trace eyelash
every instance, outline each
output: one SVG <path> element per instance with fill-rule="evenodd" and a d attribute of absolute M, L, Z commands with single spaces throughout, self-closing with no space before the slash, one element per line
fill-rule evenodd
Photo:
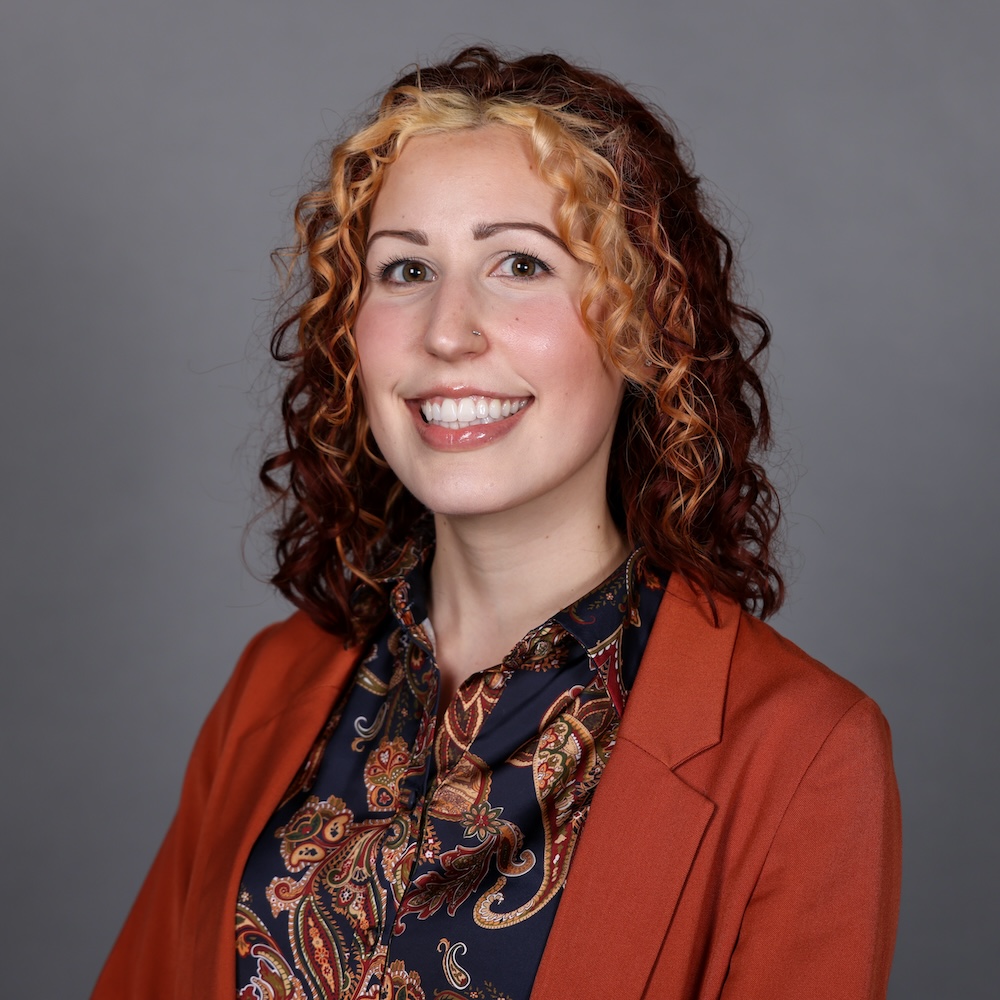
<path fill-rule="evenodd" d="M 428 265 L 418 259 L 406 256 L 399 256 L 388 259 L 378 266 L 376 270 L 377 280 L 388 283 L 403 284 L 407 282 L 393 280 L 390 275 L 399 266 L 413 263 L 430 270 Z M 542 273 L 549 274 L 554 273 L 554 267 L 535 254 L 525 250 L 507 252 L 496 267 L 498 267 L 515 259 L 523 258 L 532 261 Z M 505 274 L 504 277 L 520 278 L 524 280 L 530 280 L 538 275 L 524 277 L 512 274 Z"/>
<path fill-rule="evenodd" d="M 379 281 L 401 284 L 405 282 L 393 281 L 390 277 L 391 272 L 401 265 L 408 264 L 416 264 L 421 266 L 430 270 L 428 266 L 422 262 L 411 257 L 399 256 L 387 260 L 377 267 L 376 276 Z"/>
<path fill-rule="evenodd" d="M 511 252 L 505 255 L 499 264 L 505 264 L 517 258 L 525 258 L 534 262 L 543 273 L 550 274 L 554 272 L 554 268 L 544 260 L 533 253 L 525 250 Z M 512 277 L 520 277 L 515 275 L 508 275 Z M 530 280 L 531 276 L 523 280 Z"/>

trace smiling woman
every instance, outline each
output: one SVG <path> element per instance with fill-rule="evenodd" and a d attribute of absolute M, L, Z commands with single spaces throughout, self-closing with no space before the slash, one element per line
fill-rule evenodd
<path fill-rule="evenodd" d="M 355 327 L 364 406 L 378 449 L 405 488 L 436 516 L 431 619 L 438 635 L 436 658 L 449 690 L 472 673 L 500 662 L 515 642 L 533 626 L 603 579 L 628 553 L 610 512 L 605 491 L 610 450 L 624 388 L 624 378 L 607 360 L 582 317 L 581 304 L 591 267 L 573 257 L 557 230 L 558 191 L 539 176 L 526 135 L 507 126 L 493 125 L 453 133 L 413 137 L 390 168 L 373 207 L 367 253 L 369 275 Z M 519 555 L 518 577 L 534 561 L 538 593 L 505 609 L 483 590 L 484 606 L 468 608 L 468 589 L 479 583 L 464 572 L 470 546 L 494 545 L 501 512 L 507 554 L 516 540 L 545 537 L 547 545 Z M 489 417 L 489 407 L 500 408 L 499 419 Z M 532 589 L 520 583 L 523 598 Z"/>
<path fill-rule="evenodd" d="M 301 610 L 253 640 L 199 736 L 175 821 L 100 980 L 94 997 L 328 998 L 671 998 L 876 998 L 885 996 L 899 894 L 899 815 L 886 723 L 870 699 L 756 620 L 779 606 L 783 583 L 770 555 L 778 507 L 756 453 L 769 443 L 768 410 L 754 361 L 770 335 L 762 318 L 735 300 L 730 243 L 716 227 L 668 123 L 614 81 L 546 54 L 508 62 L 486 49 L 401 77 L 365 126 L 333 148 L 328 178 L 300 201 L 290 269 L 303 283 L 272 344 L 289 375 L 283 406 L 287 446 L 262 467 L 278 508 L 276 584 Z"/>

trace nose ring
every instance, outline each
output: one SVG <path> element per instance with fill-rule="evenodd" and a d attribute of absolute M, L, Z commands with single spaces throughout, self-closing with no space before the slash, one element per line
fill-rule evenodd
<path fill-rule="evenodd" d="M 482 332 L 474 329 L 471 332 L 473 336 L 480 337 L 482 336 Z"/>

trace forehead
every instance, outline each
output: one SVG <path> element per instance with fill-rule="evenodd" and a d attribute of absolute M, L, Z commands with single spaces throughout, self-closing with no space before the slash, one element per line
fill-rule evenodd
<path fill-rule="evenodd" d="M 501 216 L 513 210 L 552 220 L 561 198 L 560 193 L 540 175 L 533 149 L 526 134 L 514 128 L 496 124 L 472 129 L 416 135 L 406 140 L 396 161 L 389 166 L 373 207 L 372 222 L 390 215 L 410 217 L 418 214 L 433 217 L 437 211 L 462 211 L 488 219 L 500 212 Z"/>

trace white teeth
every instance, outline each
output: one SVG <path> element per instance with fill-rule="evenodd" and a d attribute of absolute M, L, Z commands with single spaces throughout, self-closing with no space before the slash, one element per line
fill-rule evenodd
<path fill-rule="evenodd" d="M 420 409 L 425 421 L 452 429 L 459 429 L 475 424 L 485 424 L 506 418 L 516 413 L 527 404 L 527 400 L 516 400 L 477 396 L 457 399 L 445 397 L 438 401 L 425 401 L 421 403 Z"/>

